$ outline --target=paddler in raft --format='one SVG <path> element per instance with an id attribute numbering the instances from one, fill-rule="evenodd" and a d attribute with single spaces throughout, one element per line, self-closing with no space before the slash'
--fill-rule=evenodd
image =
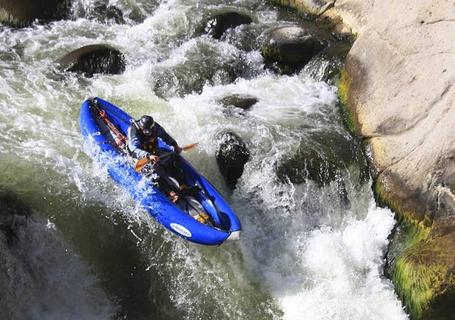
<path id="1" fill-rule="evenodd" d="M 169 177 L 168 166 L 172 166 L 172 155 L 160 160 L 160 156 L 168 152 L 159 148 L 158 147 L 157 139 L 160 138 L 167 144 L 173 148 L 176 154 L 180 154 L 182 149 L 174 139 L 150 116 L 144 115 L 138 120 L 132 122 L 127 132 L 127 146 L 129 154 L 136 159 L 148 158 L 151 161 L 141 170 L 144 174 L 151 177 L 153 182 L 155 183 L 168 194 L 173 202 L 176 202 L 178 198 L 177 192 L 180 188 L 178 184 L 173 178 Z"/>

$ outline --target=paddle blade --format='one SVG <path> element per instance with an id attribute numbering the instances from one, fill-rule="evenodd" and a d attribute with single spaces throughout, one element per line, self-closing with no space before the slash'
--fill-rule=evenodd
<path id="1" fill-rule="evenodd" d="M 139 159 L 136 164 L 135 167 L 135 171 L 139 173 L 140 173 L 143 167 L 148 163 L 149 163 L 150 159 L 146 157 L 145 158 Z"/>
<path id="2" fill-rule="evenodd" d="M 186 151 L 191 149 L 198 145 L 198 142 L 194 142 L 196 143 L 189 144 L 183 147 L 182 148 L 183 151 Z"/>
<path id="3" fill-rule="evenodd" d="M 146 157 L 138 160 L 135 166 L 135 171 L 139 173 L 140 173 L 142 169 L 146 164 L 150 162 L 150 159 Z M 182 146 L 182 151 L 187 151 L 193 148 L 198 145 L 198 142 L 194 142 L 196 143 L 189 144 L 183 147 Z M 162 158 L 169 155 L 174 153 L 175 152 L 170 152 L 160 156 L 160 158 Z"/>

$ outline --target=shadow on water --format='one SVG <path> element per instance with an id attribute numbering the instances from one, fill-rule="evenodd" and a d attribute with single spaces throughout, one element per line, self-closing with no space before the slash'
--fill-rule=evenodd
<path id="1" fill-rule="evenodd" d="M 17 228 L 28 223 L 27 217 L 32 216 L 39 221 L 45 221 L 58 229 L 56 242 L 63 241 L 63 246 L 74 250 L 83 259 L 99 281 L 100 286 L 113 305 L 118 306 L 116 319 L 150 319 L 151 314 L 156 319 L 183 319 L 182 313 L 173 306 L 165 285 L 156 270 L 149 268 L 138 243 L 138 239 L 133 230 L 139 228 L 131 223 L 122 212 L 99 203 L 83 203 L 72 197 L 74 190 L 70 191 L 66 185 L 63 192 L 56 186 L 49 185 L 49 181 L 56 181 L 55 173 L 45 173 L 29 168 L 10 166 L 8 169 L 13 172 L 22 172 L 22 179 L 17 179 L 8 185 L 9 193 L 2 191 L 0 200 L 1 220 L 0 233 L 5 237 L 7 242 L 14 244 L 17 239 Z M 64 256 L 55 255 L 51 252 L 43 252 L 51 257 L 43 256 L 42 259 L 57 259 L 59 267 L 72 262 Z M 44 184 L 40 186 L 34 185 L 42 179 Z M 67 316 L 74 315 L 73 310 L 68 310 Z M 30 180 L 33 176 L 42 178 Z M 46 222 L 41 222 L 44 230 Z"/>

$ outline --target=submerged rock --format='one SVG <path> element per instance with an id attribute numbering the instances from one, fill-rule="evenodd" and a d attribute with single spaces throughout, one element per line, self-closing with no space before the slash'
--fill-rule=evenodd
<path id="1" fill-rule="evenodd" d="M 229 187 L 234 188 L 244 169 L 244 165 L 248 162 L 250 156 L 250 152 L 241 138 L 236 134 L 230 131 L 224 131 L 217 134 L 216 137 L 220 142 L 219 147 L 216 153 L 216 158 L 219 169 Z"/>
<path id="2" fill-rule="evenodd" d="M 226 56 L 222 54 L 218 47 L 212 43 L 203 39 L 197 39 L 194 45 L 184 53 L 184 58 L 174 65 L 164 64 L 155 68 L 152 72 L 151 77 L 154 83 L 154 91 L 157 96 L 165 98 L 171 97 L 176 95 L 181 96 L 194 92 L 198 93 L 202 92 L 204 85 L 226 84 L 234 82 L 238 77 L 248 77 L 249 68 L 248 64 L 241 55 L 234 54 Z"/>
<path id="3" fill-rule="evenodd" d="M 246 24 L 250 24 L 253 20 L 248 15 L 233 11 L 226 12 L 220 13 L 213 16 L 206 22 L 205 27 L 205 32 L 211 36 L 216 39 L 220 39 L 222 36 L 228 29 L 237 27 L 238 26 Z"/>
<path id="4" fill-rule="evenodd" d="M 267 64 L 270 65 L 276 63 L 279 69 L 284 73 L 291 73 L 299 70 L 324 48 L 324 43 L 315 36 L 302 27 L 296 26 L 283 26 L 272 29 L 266 32 L 265 36 L 265 40 L 261 48 L 261 52 Z"/>
<path id="5" fill-rule="evenodd" d="M 70 8 L 71 2 L 70 0 L 2 0 L 0 3 L 0 22 L 3 23 L 14 26 L 25 26 L 37 19 L 40 20 L 50 21 L 63 19 L 68 16 Z"/>
<path id="6" fill-rule="evenodd" d="M 107 1 L 99 1 L 95 2 L 93 9 L 87 14 L 88 18 L 93 18 L 105 23 L 114 22 L 118 24 L 122 24 L 125 23 L 122 11 L 118 7 L 111 5 L 109 7 Z"/>
<path id="7" fill-rule="evenodd" d="M 118 8 L 118 7 L 110 5 L 112 6 L 108 6 L 106 10 L 106 18 L 104 18 L 108 21 L 113 21 L 118 24 L 124 24 L 125 22 L 122 11 Z"/>
<path id="8" fill-rule="evenodd" d="M 316 150 L 309 147 L 304 147 L 298 149 L 291 157 L 285 160 L 278 165 L 276 171 L 278 177 L 282 182 L 286 182 L 287 179 L 294 184 L 300 184 L 305 182 L 309 179 L 315 182 L 320 186 L 326 185 L 335 180 L 338 173 L 344 166 L 342 162 Z"/>
<path id="9" fill-rule="evenodd" d="M 297 149 L 291 154 L 284 158 L 276 164 L 276 173 L 278 178 L 284 183 L 288 181 L 295 184 L 305 183 L 308 179 L 314 182 L 320 187 L 326 185 L 336 180 L 344 172 L 348 171 L 353 164 L 360 169 L 358 175 L 360 184 L 368 180 L 369 174 L 360 146 L 348 135 L 343 135 L 337 132 L 318 132 L 313 134 L 301 141 Z"/>
<path id="10" fill-rule="evenodd" d="M 225 107 L 233 106 L 240 109 L 247 110 L 251 108 L 252 106 L 258 102 L 258 100 L 256 97 L 249 95 L 236 94 L 232 94 L 224 97 L 216 101 Z"/>
<path id="11" fill-rule="evenodd" d="M 90 77 L 97 73 L 108 74 L 121 74 L 125 69 L 125 63 L 123 54 L 118 50 L 108 45 L 100 44 L 89 45 L 73 51 L 61 58 L 58 62 L 61 65 L 68 71 L 82 73 L 89 77 Z"/>

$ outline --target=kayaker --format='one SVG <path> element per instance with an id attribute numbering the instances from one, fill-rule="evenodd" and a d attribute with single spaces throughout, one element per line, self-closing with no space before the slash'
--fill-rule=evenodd
<path id="1" fill-rule="evenodd" d="M 139 159 L 147 157 L 154 163 L 156 163 L 160 154 L 160 151 L 157 146 L 157 137 L 161 138 L 164 142 L 173 147 L 175 152 L 179 154 L 182 149 L 178 144 L 164 129 L 161 125 L 154 121 L 153 117 L 144 114 L 138 121 L 133 121 L 128 130 L 127 134 L 129 151 L 133 157 Z"/>
<path id="2" fill-rule="evenodd" d="M 165 166 L 161 162 L 159 156 L 167 152 L 158 148 L 158 144 L 157 138 L 161 138 L 164 142 L 173 147 L 176 153 L 180 154 L 182 150 L 176 141 L 165 131 L 163 127 L 156 122 L 151 116 L 145 115 L 138 120 L 132 122 L 127 132 L 127 147 L 131 156 L 137 159 L 141 159 L 146 157 L 150 159 L 150 165 L 144 167 L 144 173 L 149 176 L 163 188 L 165 184 L 170 185 L 171 189 L 178 189 L 178 185 L 168 177 Z M 169 192 L 172 198 L 177 199 L 176 193 L 171 190 Z M 164 178 L 165 183 L 162 183 Z"/>

